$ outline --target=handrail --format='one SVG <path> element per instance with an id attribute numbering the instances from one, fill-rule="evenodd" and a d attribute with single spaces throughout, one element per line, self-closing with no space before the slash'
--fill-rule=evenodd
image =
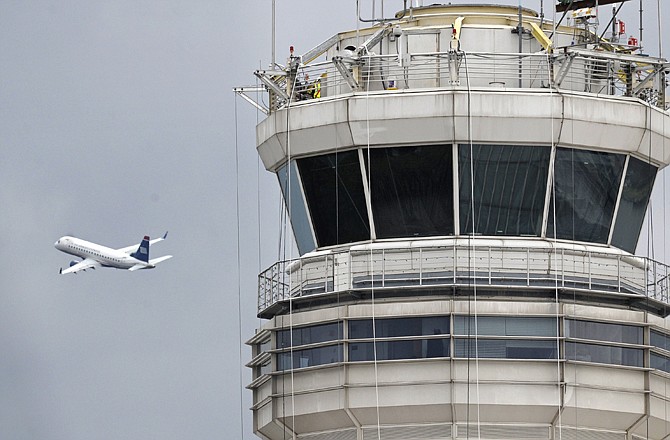
<path id="1" fill-rule="evenodd" d="M 670 70 L 670 66 L 664 59 L 611 53 L 577 48 L 564 48 L 553 53 L 499 53 L 477 52 L 467 53 L 459 51 L 380 55 L 369 54 L 346 56 L 335 56 L 331 60 L 298 66 L 296 85 L 289 93 L 284 77 L 277 76 L 274 71 L 256 73 L 274 98 L 268 101 L 274 103 L 271 112 L 283 108 L 290 103 L 297 104 L 301 101 L 344 95 L 357 91 L 391 91 L 423 88 L 444 89 L 466 84 L 466 79 L 471 87 L 550 89 L 585 92 L 600 95 L 636 97 L 657 107 L 666 108 L 665 89 L 665 76 Z"/>
<path id="2" fill-rule="evenodd" d="M 551 287 L 587 290 L 608 294 L 616 294 L 633 297 L 640 296 L 670 305 L 670 266 L 648 258 L 594 251 L 527 247 L 478 246 L 474 248 L 455 243 L 450 245 L 357 250 L 353 249 L 277 262 L 258 275 L 258 313 L 262 312 L 278 303 L 290 299 L 331 293 L 371 289 L 396 289 L 412 287 L 466 286 L 516 287 L 520 288 Z"/>

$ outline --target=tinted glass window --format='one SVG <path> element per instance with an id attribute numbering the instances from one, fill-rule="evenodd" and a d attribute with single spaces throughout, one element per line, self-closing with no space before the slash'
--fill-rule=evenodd
<path id="1" fill-rule="evenodd" d="M 371 200 L 377 238 L 447 235 L 454 235 L 453 208 L 453 184 L 452 149 L 451 145 L 374 149 L 369 151 Z"/>
<path id="2" fill-rule="evenodd" d="M 294 161 L 292 161 L 290 167 L 287 163 L 279 169 L 277 173 L 285 203 L 290 217 L 295 239 L 300 253 L 304 254 L 316 248 L 309 222 L 309 217 L 306 210 L 301 188 L 297 174 L 297 169 Z"/>
<path id="3" fill-rule="evenodd" d="M 625 155 L 571 149 L 557 148 L 555 162 L 555 185 L 550 204 L 546 236 L 554 238 L 554 227 L 557 238 L 588 242 L 607 243 L 614 210 L 623 170 Z M 555 214 L 556 220 L 554 225 L 554 195 L 555 197 Z"/>
<path id="4" fill-rule="evenodd" d="M 613 245 L 634 254 L 637 243 L 656 175 L 657 168 L 636 158 L 630 157 L 627 170 L 622 195 L 617 213 L 617 217 L 612 238 Z"/>
<path id="5" fill-rule="evenodd" d="M 278 361 L 278 369 L 283 370 L 294 369 L 340 362 L 342 361 L 342 344 L 322 347 L 293 351 L 293 363 L 291 364 L 291 352 L 279 353 L 277 357 Z"/>
<path id="6" fill-rule="evenodd" d="M 359 160 L 357 151 L 343 152 L 301 159 L 297 161 L 314 227 L 318 246 L 327 246 L 344 243 L 366 240 L 370 238 L 369 223 Z"/>
<path id="7" fill-rule="evenodd" d="M 476 327 L 474 317 L 459 316 L 455 316 L 454 327 L 454 334 L 461 335 L 474 335 L 476 328 L 479 335 L 500 336 L 538 336 L 555 337 L 557 329 L 556 318 L 548 317 L 512 317 L 502 316 L 498 317 L 484 316 L 477 317 Z"/>
<path id="8" fill-rule="evenodd" d="M 592 322 L 575 320 L 565 320 L 565 329 L 566 337 L 604 341 L 634 344 L 643 344 L 643 328 L 634 326 L 609 323 Z"/>
<path id="9" fill-rule="evenodd" d="M 399 341 L 376 341 L 377 355 L 377 360 L 418 359 L 424 358 L 449 357 L 449 339 L 423 339 L 421 340 Z M 371 361 L 375 359 L 374 354 L 374 343 L 370 342 L 362 343 L 349 343 L 349 361 Z"/>
<path id="10" fill-rule="evenodd" d="M 670 352 L 670 336 L 664 334 L 653 330 L 650 333 L 650 339 L 651 345 L 665 350 Z"/>
<path id="11" fill-rule="evenodd" d="M 293 328 L 293 346 L 297 346 L 338 340 L 342 338 L 342 322 L 336 322 L 327 324 L 305 327 Z M 291 346 L 290 330 L 281 330 L 277 332 L 277 348 L 286 348 Z"/>
<path id="12" fill-rule="evenodd" d="M 473 212 L 474 214 L 474 233 L 486 235 L 530 235 L 539 236 L 541 232 L 549 164 L 551 151 L 550 147 L 522 146 L 472 145 L 472 173 L 471 169 L 471 145 L 459 145 L 459 168 L 460 222 L 461 234 L 473 233 Z M 474 182 L 474 194 L 471 188 L 471 181 Z M 474 196 L 474 208 L 471 200 Z"/>
<path id="13" fill-rule="evenodd" d="M 643 350 L 639 349 L 590 344 L 566 342 L 565 346 L 566 352 L 566 359 L 571 360 L 629 366 L 643 367 Z"/>
<path id="14" fill-rule="evenodd" d="M 469 358 L 473 358 L 477 355 L 482 358 L 523 359 L 557 359 L 557 342 L 550 340 L 508 340 L 476 339 L 471 338 L 469 339 L 454 339 L 454 357 Z"/>
<path id="15" fill-rule="evenodd" d="M 375 337 L 379 338 L 392 337 L 434 335 L 449 334 L 450 317 L 446 316 L 440 316 L 438 317 L 424 317 L 381 319 L 376 319 L 375 324 L 376 330 Z M 373 338 L 372 323 L 371 319 L 349 321 L 349 339 Z"/>
<path id="16" fill-rule="evenodd" d="M 653 353 L 650 353 L 650 367 L 656 369 L 670 373 L 670 358 Z"/>

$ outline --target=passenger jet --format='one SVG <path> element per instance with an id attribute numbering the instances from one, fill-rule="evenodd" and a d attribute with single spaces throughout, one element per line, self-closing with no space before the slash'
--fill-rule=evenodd
<path id="1" fill-rule="evenodd" d="M 167 236 L 167 231 L 162 237 L 151 240 L 146 235 L 139 245 L 134 245 L 118 249 L 114 249 L 69 236 L 64 236 L 57 240 L 54 245 L 60 251 L 82 258 L 82 261 L 70 261 L 70 267 L 59 270 L 60 274 L 74 273 L 88 269 L 95 269 L 99 267 L 109 267 L 134 271 L 141 269 L 150 269 L 155 268 L 157 264 L 172 257 L 172 255 L 165 256 L 149 260 L 149 248 L 151 244 L 164 240 Z"/>

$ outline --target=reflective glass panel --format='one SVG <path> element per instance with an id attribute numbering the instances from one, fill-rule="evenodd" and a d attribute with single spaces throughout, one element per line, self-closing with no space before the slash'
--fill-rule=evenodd
<path id="1" fill-rule="evenodd" d="M 629 366 L 643 367 L 643 350 L 641 349 L 581 343 L 565 342 L 566 355 L 566 359 L 579 361 Z"/>
<path id="2" fill-rule="evenodd" d="M 290 217 L 294 235 L 300 254 L 304 254 L 316 248 L 313 235 L 309 223 L 309 217 L 306 210 L 301 188 L 297 174 L 297 169 L 294 161 L 292 161 L 289 167 L 288 163 L 283 166 L 277 171 L 277 175 L 288 212 Z"/>
<path id="3" fill-rule="evenodd" d="M 522 340 L 484 339 L 478 338 L 476 342 L 473 338 L 466 339 L 457 337 L 454 341 L 454 357 L 465 358 L 490 358 L 513 359 L 557 359 L 557 341 L 553 340 Z"/>
<path id="4" fill-rule="evenodd" d="M 670 373 L 670 358 L 652 352 L 650 355 L 650 367 L 656 369 Z"/>
<path id="5" fill-rule="evenodd" d="M 651 345 L 665 350 L 670 352 L 670 336 L 653 330 L 650 333 L 650 339 Z"/>
<path id="6" fill-rule="evenodd" d="M 376 341 L 377 355 L 377 360 L 418 359 L 426 358 L 449 357 L 449 339 L 427 339 L 404 341 Z M 375 359 L 374 354 L 374 343 L 370 342 L 349 343 L 349 361 L 372 361 Z"/>
<path id="7" fill-rule="evenodd" d="M 354 150 L 300 159 L 297 161 L 315 232 L 317 243 L 319 247 L 365 240 L 370 239 L 369 223 L 360 167 L 358 152 Z"/>
<path id="8" fill-rule="evenodd" d="M 459 170 L 460 222 L 461 234 L 473 233 L 473 213 L 475 218 L 474 233 L 485 235 L 526 235 L 539 236 L 541 232 L 551 147 L 529 146 L 472 145 L 472 173 L 471 169 L 471 145 L 459 145 Z M 474 195 L 471 188 L 471 182 L 474 182 Z M 471 200 L 474 196 L 474 208 Z"/>
<path id="9" fill-rule="evenodd" d="M 435 335 L 449 334 L 450 319 L 449 316 L 438 316 L 436 317 L 388 318 L 375 320 L 376 332 L 374 336 L 378 338 L 410 336 Z M 349 339 L 373 338 L 372 323 L 371 319 L 349 321 Z"/>
<path id="10" fill-rule="evenodd" d="M 557 148 L 555 162 L 555 187 L 551 198 L 546 236 L 554 238 L 554 227 L 557 238 L 562 239 L 601 243 L 607 243 L 618 192 L 622 175 L 625 155 L 563 148 Z M 554 212 L 554 195 L 555 197 L 555 215 Z M 554 225 L 554 214 L 556 218 Z"/>
<path id="11" fill-rule="evenodd" d="M 334 322 L 326 324 L 304 327 L 293 328 L 293 347 L 297 346 L 323 342 L 333 341 L 342 339 L 342 322 Z M 286 348 L 291 346 L 290 330 L 279 330 L 277 333 L 277 348 Z"/>
<path id="12" fill-rule="evenodd" d="M 565 324 L 565 337 L 585 339 L 632 344 L 643 344 L 643 328 L 635 326 L 596 322 L 566 319 Z"/>
<path id="13" fill-rule="evenodd" d="M 453 206 L 453 187 L 452 146 L 448 145 L 373 149 L 369 151 L 371 200 L 377 238 L 450 235 L 454 235 Z"/>
<path id="14" fill-rule="evenodd" d="M 461 335 L 474 335 L 476 328 L 479 335 L 498 336 L 536 336 L 555 337 L 557 329 L 556 318 L 550 317 L 528 317 L 492 316 L 477 316 L 476 326 L 474 317 L 460 316 L 455 316 L 454 327 L 454 334 Z"/>
<path id="15" fill-rule="evenodd" d="M 634 254 L 637 243 L 656 175 L 657 168 L 643 161 L 630 157 L 623 188 L 612 238 L 612 245 Z"/>
<path id="16" fill-rule="evenodd" d="M 343 353 L 342 344 L 333 345 L 308 349 L 298 350 L 293 350 L 293 364 L 291 364 L 291 352 L 278 353 L 277 357 L 279 370 L 287 370 L 327 364 L 341 362 Z"/>

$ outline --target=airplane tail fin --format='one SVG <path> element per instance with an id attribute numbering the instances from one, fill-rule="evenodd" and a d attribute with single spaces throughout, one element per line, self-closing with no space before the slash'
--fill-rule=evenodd
<path id="1" fill-rule="evenodd" d="M 149 258 L 149 250 L 150 240 L 149 236 L 144 236 L 144 238 L 136 251 L 130 254 L 133 257 L 148 264 Z"/>

